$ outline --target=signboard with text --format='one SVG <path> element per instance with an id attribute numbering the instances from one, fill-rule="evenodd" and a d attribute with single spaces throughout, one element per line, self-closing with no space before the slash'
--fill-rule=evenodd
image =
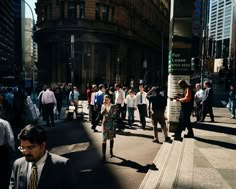
<path id="1" fill-rule="evenodd" d="M 169 73 L 177 75 L 190 75 L 191 69 L 191 49 L 189 48 L 173 48 L 173 49 L 169 51 L 169 55 L 168 70 Z"/>

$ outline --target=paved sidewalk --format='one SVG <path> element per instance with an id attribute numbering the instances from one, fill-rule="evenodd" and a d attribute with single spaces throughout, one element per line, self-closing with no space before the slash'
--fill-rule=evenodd
<path id="1" fill-rule="evenodd" d="M 153 163 L 154 163 L 159 170 L 149 170 L 145 178 L 140 186 L 140 189 L 150 189 L 159 188 L 163 189 L 176 188 L 187 189 L 191 188 L 212 189 L 232 189 L 236 188 L 236 119 L 229 119 L 230 116 L 226 108 L 214 108 L 215 120 L 217 122 L 211 123 L 209 116 L 204 123 L 195 123 L 194 128 L 195 139 L 184 138 L 182 142 L 174 140 L 172 144 L 168 143 L 163 144 Z"/>

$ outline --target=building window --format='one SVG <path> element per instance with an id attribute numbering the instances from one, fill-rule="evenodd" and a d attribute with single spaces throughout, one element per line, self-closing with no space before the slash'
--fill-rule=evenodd
<path id="1" fill-rule="evenodd" d="M 84 1 L 80 1 L 79 4 L 79 18 L 84 19 L 85 17 L 85 2 Z"/>
<path id="2" fill-rule="evenodd" d="M 68 0 L 68 17 L 71 18 L 75 18 L 76 16 L 76 4 L 75 0 Z"/>
<path id="3" fill-rule="evenodd" d="M 49 4 L 49 19 L 52 19 L 52 4 Z"/>
<path id="4" fill-rule="evenodd" d="M 47 19 L 47 8 L 46 6 L 43 10 L 42 8 L 42 21 L 46 21 Z"/>
<path id="5" fill-rule="evenodd" d="M 104 5 L 103 8 L 102 12 L 103 16 L 103 20 L 104 22 L 108 22 L 109 20 L 109 6 L 108 5 Z"/>
<path id="6" fill-rule="evenodd" d="M 63 0 L 61 3 L 60 1 L 60 14 L 61 18 L 64 18 L 65 17 L 64 10 L 65 8 Z"/>
<path id="7" fill-rule="evenodd" d="M 98 3 L 96 3 L 96 20 L 100 20 L 100 4 Z"/>
<path id="8" fill-rule="evenodd" d="M 113 6 L 111 9 L 111 22 L 114 22 L 115 16 L 115 10 Z"/>

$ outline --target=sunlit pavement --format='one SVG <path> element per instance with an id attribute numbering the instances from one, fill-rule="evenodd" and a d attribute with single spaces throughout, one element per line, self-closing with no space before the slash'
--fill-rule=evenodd
<path id="1" fill-rule="evenodd" d="M 51 152 L 70 158 L 72 160 L 79 182 L 80 188 L 104 188 L 102 189 L 111 188 L 134 189 L 139 187 L 143 179 L 149 168 L 154 169 L 156 168 L 152 164 L 155 157 L 162 144 L 152 142 L 153 136 L 153 132 L 149 118 L 147 118 L 147 128 L 144 130 L 139 127 L 138 115 L 138 111 L 135 112 L 135 119 L 136 121 L 131 129 L 127 128 L 121 133 L 117 133 L 114 145 L 114 157 L 110 159 L 109 150 L 109 140 L 107 144 L 107 158 L 105 163 L 101 161 L 101 145 L 102 139 L 101 126 L 97 126 L 98 132 L 94 133 L 88 120 L 87 107 L 86 101 L 82 101 L 82 108 L 79 109 L 80 113 L 79 119 L 73 120 L 57 120 L 55 123 L 55 127 L 46 127 L 44 122 L 40 120 L 39 125 L 43 126 L 48 131 L 48 147 Z M 160 132 L 160 141 L 164 140 L 163 133 Z"/>

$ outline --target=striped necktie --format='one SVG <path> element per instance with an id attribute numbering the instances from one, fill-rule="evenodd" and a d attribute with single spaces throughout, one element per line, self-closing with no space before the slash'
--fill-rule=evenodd
<path id="1" fill-rule="evenodd" d="M 35 163 L 32 165 L 31 172 L 31 173 L 29 181 L 28 188 L 26 189 L 37 189 L 38 181 L 38 176 L 37 167 Z"/>

